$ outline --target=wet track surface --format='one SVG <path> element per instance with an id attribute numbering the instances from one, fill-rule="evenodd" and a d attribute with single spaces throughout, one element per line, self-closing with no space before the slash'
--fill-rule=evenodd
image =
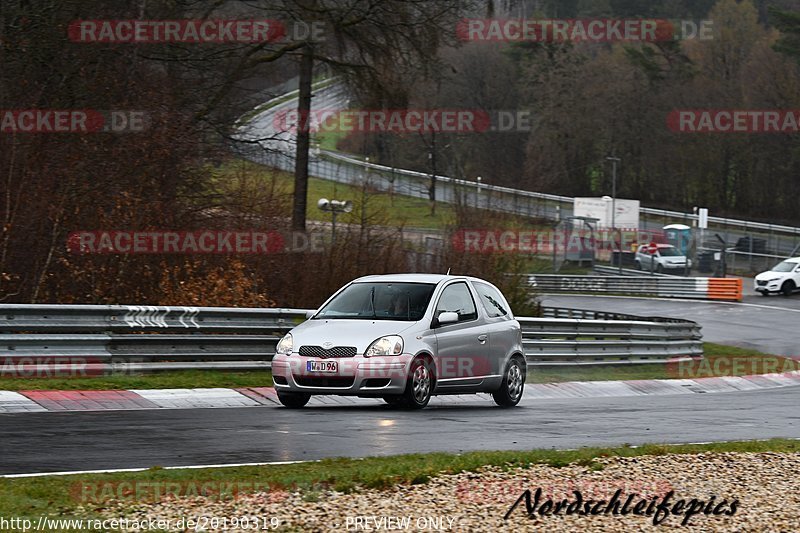
<path id="1" fill-rule="evenodd" d="M 0 415 L 0 474 L 210 464 L 306 460 L 343 456 L 357 457 L 418 452 L 548 448 L 654 443 L 672 443 L 781 437 L 800 438 L 800 387 L 778 389 L 714 394 L 603 398 L 525 399 L 517 409 L 499 409 L 489 400 L 476 397 L 474 401 L 430 408 L 419 412 L 397 411 L 382 405 L 343 407 L 327 406 L 296 411 L 268 407 L 225 409 L 154 410 L 80 413 L 29 413 Z M 756 299 L 754 305 L 574 296 L 546 296 L 545 305 L 626 312 L 632 314 L 682 317 L 701 322 L 706 340 L 750 347 L 778 354 L 797 354 L 800 336 L 800 296 L 787 299 Z"/>
<path id="2" fill-rule="evenodd" d="M 355 457 L 436 451 L 459 452 L 477 450 L 549 448 L 654 443 L 672 443 L 781 437 L 800 438 L 800 414 L 796 408 L 800 392 L 796 387 L 779 389 L 733 393 L 617 398 L 580 398 L 549 400 L 526 400 L 517 409 L 501 409 L 484 400 L 416 412 L 396 411 L 385 406 L 323 407 L 293 411 L 281 408 L 255 408 L 0 415 L 3 434 L 0 440 L 0 474 L 164 466 L 304 460 L 341 456 Z"/>
<path id="3" fill-rule="evenodd" d="M 791 356 L 800 354 L 800 293 L 788 298 L 777 296 L 766 298 L 759 296 L 747 296 L 742 304 L 717 302 L 664 300 L 655 300 L 643 298 L 558 295 L 547 295 L 542 298 L 543 304 L 547 306 L 618 312 L 642 316 L 658 316 L 682 318 L 695 321 L 702 325 L 703 339 L 710 342 L 755 349 L 770 354 Z"/>

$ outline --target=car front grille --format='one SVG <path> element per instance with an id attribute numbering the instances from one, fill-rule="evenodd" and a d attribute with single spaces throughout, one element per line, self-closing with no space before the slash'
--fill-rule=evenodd
<path id="1" fill-rule="evenodd" d="M 339 346 L 326 349 L 320 346 L 304 345 L 299 348 L 299 355 L 304 356 L 321 358 L 325 359 L 330 358 L 342 358 L 355 357 L 357 351 L 356 347 Z"/>
<path id="2" fill-rule="evenodd" d="M 325 376 L 321 377 L 311 376 L 299 376 L 295 375 L 294 379 L 297 384 L 301 386 L 316 387 L 345 388 L 352 387 L 355 379 L 354 377 L 349 377 Z"/>
<path id="3" fill-rule="evenodd" d="M 767 281 L 762 280 L 758 280 L 757 283 L 758 286 L 763 286 L 767 285 Z"/>

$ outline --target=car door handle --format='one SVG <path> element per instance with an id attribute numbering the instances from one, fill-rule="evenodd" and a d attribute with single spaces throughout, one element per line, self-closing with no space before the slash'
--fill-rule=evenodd
<path id="1" fill-rule="evenodd" d="M 477 337 L 478 341 L 482 344 L 484 344 L 486 341 L 488 337 L 486 334 L 482 334 Z"/>

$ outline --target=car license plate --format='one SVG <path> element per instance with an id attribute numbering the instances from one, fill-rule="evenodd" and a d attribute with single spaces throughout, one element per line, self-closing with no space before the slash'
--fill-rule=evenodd
<path id="1" fill-rule="evenodd" d="M 334 361 L 307 361 L 307 371 L 312 372 L 334 373 L 338 371 L 338 362 Z"/>

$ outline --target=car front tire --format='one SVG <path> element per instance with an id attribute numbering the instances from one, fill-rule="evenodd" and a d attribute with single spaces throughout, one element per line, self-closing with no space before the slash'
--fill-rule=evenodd
<path id="1" fill-rule="evenodd" d="M 406 388 L 402 397 L 402 406 L 414 409 L 421 409 L 427 406 L 431 398 L 435 381 L 435 375 L 431 363 L 427 360 L 423 358 L 417 358 L 410 365 Z"/>
<path id="2" fill-rule="evenodd" d="M 401 407 L 405 405 L 405 400 L 403 396 L 384 396 L 383 399 L 389 406 L 394 407 Z"/>
<path id="3" fill-rule="evenodd" d="M 509 362 L 506 368 L 500 389 L 492 394 L 495 403 L 502 407 L 512 407 L 517 405 L 523 396 L 526 373 L 525 363 L 518 357 L 514 357 Z"/>
<path id="4" fill-rule="evenodd" d="M 781 290 L 782 294 L 787 297 L 791 295 L 795 289 L 796 288 L 794 282 L 790 281 L 787 281 L 782 284 Z"/>
<path id="5" fill-rule="evenodd" d="M 304 393 L 286 393 L 278 392 L 278 398 L 281 404 L 288 408 L 295 409 L 302 408 L 309 402 L 311 395 Z"/>

